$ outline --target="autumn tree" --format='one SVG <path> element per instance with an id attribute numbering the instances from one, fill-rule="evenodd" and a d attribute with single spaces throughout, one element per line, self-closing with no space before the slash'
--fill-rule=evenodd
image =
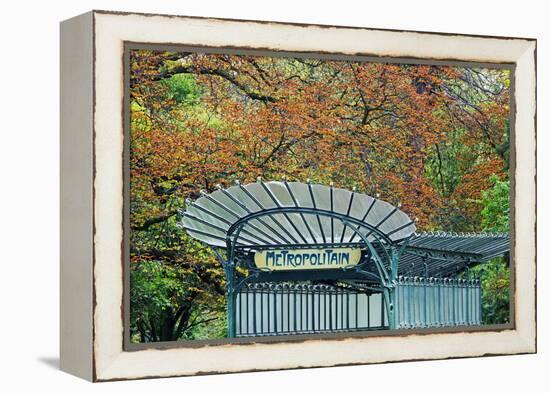
<path id="1" fill-rule="evenodd" d="M 131 125 L 131 230 L 132 330 L 136 340 L 152 341 L 202 337 L 221 333 L 208 330 L 208 326 L 223 326 L 224 273 L 212 254 L 188 237 L 177 225 L 177 211 L 185 206 L 186 198 L 196 198 L 201 190 L 213 191 L 217 185 L 230 186 L 237 179 L 247 183 L 261 176 L 268 180 L 286 177 L 357 189 L 393 203 L 401 202 L 403 210 L 419 220 L 419 229 L 481 230 L 483 192 L 491 187 L 491 174 L 503 181 L 507 179 L 509 132 L 509 72 L 504 70 L 425 65 L 355 62 L 289 57 L 266 57 L 136 50 L 131 52 L 130 65 Z"/>

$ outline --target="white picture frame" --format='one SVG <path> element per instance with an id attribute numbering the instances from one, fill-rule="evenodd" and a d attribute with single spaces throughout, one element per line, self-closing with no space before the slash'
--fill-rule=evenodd
<path id="1" fill-rule="evenodd" d="M 213 19 L 205 18 L 92 11 L 61 23 L 61 369 L 91 381 L 98 381 L 312 367 L 527 353 L 536 351 L 536 39 L 475 36 L 359 28 Z M 165 348 L 127 348 L 124 344 L 124 298 L 123 224 L 124 180 L 123 165 L 124 143 L 124 43 L 259 49 L 269 51 L 328 53 L 446 62 L 452 61 L 513 64 L 514 115 L 513 216 L 512 224 L 514 272 L 513 323 L 505 329 L 479 331 L 460 331 L 422 334 L 380 335 L 326 339 L 309 338 L 298 341 L 259 343 L 229 343 L 212 346 L 176 346 Z"/>

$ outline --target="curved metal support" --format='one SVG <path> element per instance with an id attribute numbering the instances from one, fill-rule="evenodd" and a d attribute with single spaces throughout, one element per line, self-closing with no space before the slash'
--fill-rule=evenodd
<path id="1" fill-rule="evenodd" d="M 365 262 L 364 262 L 352 267 L 348 268 L 349 269 L 344 268 L 344 270 L 352 270 L 357 273 L 373 278 L 380 281 L 381 286 L 382 285 L 382 281 L 380 278 L 380 276 L 373 273 L 369 271 L 363 270 L 362 267 L 366 265 L 371 261 L 369 260 Z"/>
<path id="2" fill-rule="evenodd" d="M 236 303 L 236 295 L 237 291 L 236 280 L 235 247 L 237 243 L 242 227 L 239 227 L 235 233 L 233 241 L 229 236 L 226 239 L 228 258 L 224 267 L 224 269 L 226 276 L 226 290 L 227 304 L 228 326 L 228 337 L 233 339 L 236 335 L 236 325 L 235 321 Z"/>
<path id="3" fill-rule="evenodd" d="M 383 289 L 382 293 L 384 302 L 385 302 L 388 316 L 389 325 L 390 329 L 395 329 L 395 278 L 391 279 L 390 278 L 381 258 L 376 250 L 372 245 L 370 241 L 368 241 L 367 236 L 360 232 L 360 230 L 352 227 L 355 232 L 363 241 L 371 253 L 371 256 L 380 275 L 380 278 Z M 395 259 L 390 257 L 390 266 L 394 266 L 393 260 Z M 384 247 L 385 254 L 389 256 L 387 252 Z M 393 250 L 391 254 L 395 254 Z"/>
<path id="4" fill-rule="evenodd" d="M 374 236 L 378 243 L 382 245 L 382 248 L 386 257 L 388 261 L 392 261 L 392 257 L 385 246 L 384 245 L 384 244 L 378 236 L 374 233 L 370 233 L 370 235 Z M 393 254 L 394 248 L 392 248 L 394 247 L 390 248 L 391 254 Z M 391 272 L 391 263 L 390 266 L 390 274 Z M 368 238 L 368 235 L 366 235 L 365 238 Z"/>
<path id="5" fill-rule="evenodd" d="M 239 292 L 243 285 L 255 278 L 257 278 L 259 275 L 259 271 L 256 271 L 244 278 L 236 284 L 234 290 L 236 291 L 234 292 Z"/>
<path id="6" fill-rule="evenodd" d="M 211 247 L 222 266 L 223 267 L 225 267 L 226 261 L 222 255 L 221 254 L 218 247 Z"/>
<path id="7" fill-rule="evenodd" d="M 414 234 L 415 233 L 412 233 L 406 238 L 402 241 L 401 241 L 399 246 L 397 250 L 398 257 L 400 257 L 404 252 L 407 248 Z"/>
<path id="8" fill-rule="evenodd" d="M 351 224 L 355 224 L 351 228 L 356 234 L 359 227 L 360 228 L 365 228 L 371 233 L 375 233 L 388 244 L 393 244 L 394 242 L 385 234 L 376 227 L 358 219 L 353 217 L 347 216 L 341 213 L 312 208 L 302 207 L 281 207 L 275 208 L 267 209 L 252 213 L 239 219 L 232 224 L 227 231 L 227 238 L 231 237 L 233 233 L 241 226 L 255 219 L 261 218 L 265 216 L 271 216 L 279 214 L 292 213 L 316 215 L 317 217 L 322 216 L 340 219 L 349 229 Z"/>
<path id="9" fill-rule="evenodd" d="M 365 246 L 370 250 L 371 256 L 374 261 L 384 286 L 386 286 L 388 279 L 389 281 L 389 276 L 381 258 L 376 250 L 372 245 L 370 241 L 357 229 L 352 227 L 352 230 L 362 239 Z M 344 219 L 341 220 L 344 221 Z"/>
<path id="10" fill-rule="evenodd" d="M 390 328 L 394 328 L 395 305 L 394 282 L 397 275 L 398 253 L 393 241 L 375 227 L 352 217 L 346 216 L 339 213 L 308 208 L 290 207 L 280 207 L 276 209 L 270 209 L 253 213 L 237 221 L 228 229 L 226 237 L 226 246 L 227 260 L 224 260 L 218 250 L 215 251 L 223 265 L 226 276 L 228 325 L 228 337 L 233 338 L 236 334 L 236 323 L 235 319 L 236 307 L 236 296 L 241 287 L 258 276 L 261 270 L 248 267 L 250 274 L 238 282 L 236 274 L 237 261 L 236 254 L 240 236 L 243 229 L 251 220 L 260 219 L 265 216 L 272 216 L 278 214 L 296 213 L 301 214 L 313 214 L 317 216 L 326 216 L 340 220 L 346 229 L 351 229 L 361 240 L 357 245 L 366 247 L 370 253 L 368 261 L 353 267 L 356 272 L 380 281 L 380 289 L 387 312 Z M 360 229 L 366 229 L 382 247 L 384 254 L 380 255 L 366 235 L 362 233 Z M 363 266 L 370 262 L 371 259 L 374 263 L 378 274 L 363 270 Z M 390 274 L 386 268 L 383 257 L 387 258 L 391 267 Z"/>

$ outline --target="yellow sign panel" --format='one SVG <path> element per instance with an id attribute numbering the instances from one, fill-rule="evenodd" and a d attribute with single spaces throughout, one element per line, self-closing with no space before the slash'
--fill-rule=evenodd
<path id="1" fill-rule="evenodd" d="M 356 265 L 360 260 L 362 251 L 358 248 L 327 248 L 325 249 L 294 249 L 292 250 L 278 249 L 267 250 L 256 252 L 254 257 L 255 263 L 258 268 L 266 268 L 272 270 L 286 271 L 301 270 L 326 269 L 339 269 Z"/>

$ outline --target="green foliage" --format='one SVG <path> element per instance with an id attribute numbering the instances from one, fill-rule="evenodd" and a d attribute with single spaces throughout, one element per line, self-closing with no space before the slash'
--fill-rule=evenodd
<path id="1" fill-rule="evenodd" d="M 222 299 L 224 295 L 219 295 L 218 299 L 214 298 L 207 293 L 200 278 L 178 264 L 170 264 L 165 261 L 153 260 L 132 264 L 130 271 L 130 281 L 131 331 L 134 341 L 172 341 L 180 339 L 200 339 L 225 336 L 226 323 L 225 318 L 225 308 L 222 302 L 216 300 Z"/>
<path id="2" fill-rule="evenodd" d="M 432 185 L 445 200 L 440 213 L 434 219 L 437 223 L 436 229 L 459 232 L 467 232 L 483 230 L 507 232 L 508 228 L 503 225 L 484 229 L 482 209 L 488 204 L 492 204 L 486 213 L 490 221 L 494 215 L 498 214 L 499 219 L 507 219 L 506 211 L 499 211 L 499 207 L 495 205 L 503 197 L 507 197 L 507 189 L 509 182 L 499 183 L 499 190 L 491 190 L 499 178 L 496 174 L 502 175 L 502 168 L 494 165 L 482 157 L 489 155 L 488 148 L 484 143 L 465 144 L 464 141 L 469 137 L 465 129 L 457 128 L 447 134 L 445 141 L 431 147 L 424 170 Z M 505 159 L 496 161 L 501 165 L 506 165 L 508 153 L 508 139 L 504 138 L 503 144 L 498 146 Z M 491 202 L 496 197 L 498 201 Z"/>
<path id="3" fill-rule="evenodd" d="M 183 284 L 185 278 L 181 273 L 177 267 L 165 264 L 160 261 L 144 261 L 132 267 L 131 272 L 131 305 L 132 310 L 141 310 L 141 314 L 138 318 L 152 319 L 156 319 L 160 317 L 160 313 L 168 309 L 177 307 L 177 299 L 184 298 L 186 289 Z"/>
<path id="4" fill-rule="evenodd" d="M 510 207 L 509 200 L 509 194 L 510 184 L 509 180 L 501 180 L 494 174 L 490 179 L 491 183 L 493 183 L 493 187 L 483 192 L 482 193 L 482 202 L 483 208 L 481 212 L 482 218 L 482 229 L 486 231 L 495 232 L 508 232 L 509 230 Z"/>
<path id="5" fill-rule="evenodd" d="M 193 76 L 188 74 L 176 74 L 160 82 L 167 86 L 166 95 L 166 99 L 173 100 L 179 104 L 187 105 L 189 106 L 196 105 L 199 101 L 200 97 L 202 93 Z"/>
<path id="6" fill-rule="evenodd" d="M 460 232 L 472 230 L 471 219 L 472 218 L 462 212 L 453 196 L 454 191 L 460 183 L 461 179 L 465 172 L 465 167 L 474 163 L 478 155 L 476 151 L 470 147 L 464 145 L 461 141 L 465 136 L 466 132 L 464 128 L 456 128 L 448 133 L 446 139 L 441 143 L 433 145 L 430 149 L 424 169 L 426 175 L 439 194 L 446 199 L 446 204 L 442 207 L 442 211 L 435 219 L 437 222 L 437 229 Z"/>
<path id="7" fill-rule="evenodd" d="M 224 291 L 224 274 L 218 262 L 210 250 L 192 239 L 177 224 L 177 220 L 175 216 L 159 224 L 151 225 L 147 231 L 131 231 L 132 245 L 131 249 L 130 282 L 131 335 L 134 341 L 171 341 L 182 339 L 224 337 L 226 331 L 223 329 L 225 316 Z"/>
<path id="8" fill-rule="evenodd" d="M 227 338 L 227 313 L 225 308 L 224 308 L 214 314 L 212 318 L 215 318 L 207 322 L 209 323 L 202 323 L 197 325 L 185 332 L 184 336 L 182 338 L 186 340 L 200 340 L 218 338 Z M 194 314 L 193 319 L 195 319 L 198 317 Z"/>
<path id="9" fill-rule="evenodd" d="M 471 271 L 477 276 L 481 276 L 482 292 L 482 322 L 485 324 L 502 324 L 510 321 L 510 295 L 509 291 L 510 285 L 510 270 L 508 266 L 506 258 L 496 258 L 484 264 L 474 267 Z"/>
<path id="10" fill-rule="evenodd" d="M 474 273 L 481 276 L 482 288 L 482 311 L 483 323 L 488 324 L 500 324 L 510 322 L 510 295 L 509 291 L 510 285 L 510 271 L 507 258 L 497 258 L 482 265 L 476 266 L 473 270 Z M 505 233 L 509 231 L 509 219 L 510 215 L 509 200 L 509 180 L 500 180 L 497 176 L 493 175 L 489 181 L 494 185 L 490 188 L 482 192 L 482 227 L 484 231 Z"/>

